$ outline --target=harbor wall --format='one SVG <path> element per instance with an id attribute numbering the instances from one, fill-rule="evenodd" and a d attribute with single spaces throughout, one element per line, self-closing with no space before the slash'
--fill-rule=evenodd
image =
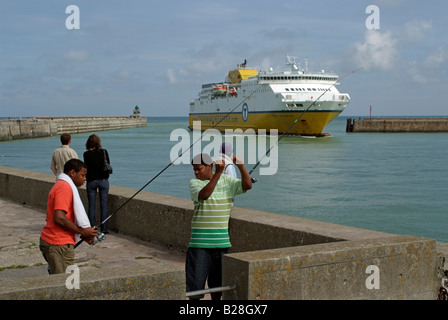
<path id="1" fill-rule="evenodd" d="M 236 290 L 224 291 L 223 299 L 437 299 L 440 283 L 440 268 L 441 254 L 434 240 L 418 237 L 397 235 L 254 210 L 234 207 L 230 222 L 230 235 L 233 246 L 229 254 L 223 258 L 223 285 L 236 286 Z M 193 205 L 191 200 L 142 191 L 111 218 L 109 226 L 111 230 L 144 240 L 157 242 L 163 245 L 180 250 L 186 250 L 189 239 Z M 53 175 L 0 166 L 0 197 L 24 204 L 44 209 L 49 191 L 54 183 Z M 115 186 L 110 187 L 109 207 L 111 213 L 134 194 L 137 190 Z M 164 282 L 170 282 L 170 277 L 183 276 L 183 269 L 174 274 L 165 274 Z M 81 200 L 87 205 L 85 187 L 80 187 Z"/>
<path id="2" fill-rule="evenodd" d="M 181 300 L 185 298 L 184 290 L 185 286 L 184 271 L 164 263 L 151 269 L 141 266 L 133 266 L 83 271 L 79 289 L 73 290 L 67 288 L 66 283 L 68 274 L 59 274 L 0 281 L 0 300 L 132 300 Z"/>
<path id="3" fill-rule="evenodd" d="M 378 118 L 350 119 L 352 118 L 347 119 L 346 132 L 448 132 L 448 118 L 441 117 L 439 118 Z"/>
<path id="4" fill-rule="evenodd" d="M 72 134 L 79 133 L 122 129 L 126 128 L 143 127 L 147 126 L 147 118 L 118 116 L 119 117 L 40 117 L 21 119 L 4 119 L 0 120 L 0 141 L 4 141 L 20 139 L 35 138 L 54 136 L 64 133 L 68 133 Z"/>

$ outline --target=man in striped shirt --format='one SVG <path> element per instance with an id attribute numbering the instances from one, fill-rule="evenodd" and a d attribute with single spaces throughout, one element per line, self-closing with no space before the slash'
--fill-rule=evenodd
<path id="1" fill-rule="evenodd" d="M 215 161 L 215 172 L 212 171 L 213 160 L 206 154 L 199 154 L 193 158 L 192 163 L 196 178 L 190 179 L 190 192 L 194 205 L 194 213 L 191 228 L 192 228 L 190 241 L 188 248 L 186 266 L 186 278 L 187 292 L 195 291 L 204 289 L 206 279 L 210 288 L 221 286 L 221 267 L 222 255 L 226 253 L 231 246 L 228 230 L 228 226 L 233 199 L 236 195 L 244 193 L 252 188 L 252 183 L 250 177 L 241 160 L 233 156 L 233 161 L 240 171 L 241 175 L 241 180 L 222 173 L 225 167 L 224 161 Z M 212 299 L 221 299 L 221 292 L 211 294 Z M 192 298 L 200 299 L 204 295 L 199 295 Z"/>

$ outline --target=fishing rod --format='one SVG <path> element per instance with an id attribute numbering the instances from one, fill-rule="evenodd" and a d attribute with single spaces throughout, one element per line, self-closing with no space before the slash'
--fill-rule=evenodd
<path id="1" fill-rule="evenodd" d="M 94 227 L 97 231 L 100 226 L 104 224 L 115 214 L 123 207 L 143 190 L 150 184 L 158 177 L 170 167 L 180 158 L 188 151 L 198 142 L 201 141 L 205 132 L 203 132 L 199 138 L 194 142 L 173 161 L 172 161 L 167 165 L 152 178 L 142 187 L 129 198 L 115 210 L 104 220 L 98 225 Z M 232 113 L 256 92 L 257 92 L 262 85 L 260 84 L 251 94 L 246 97 L 233 109 L 223 116 L 224 117 L 220 120 L 213 126 L 210 128 L 213 129 L 214 128 Z M 94 240 L 93 244 L 95 244 L 99 241 L 102 241 L 105 237 L 103 233 L 100 233 Z M 85 240 L 81 239 L 75 244 L 74 248 L 76 248 Z"/>
<path id="2" fill-rule="evenodd" d="M 337 80 L 329 87 L 315 100 L 313 102 L 310 106 L 301 113 L 299 117 L 294 120 L 291 124 L 283 133 L 278 139 L 276 144 L 275 145 L 270 147 L 263 157 L 261 157 L 251 170 L 249 172 L 249 177 L 261 162 L 270 152 L 273 148 L 277 146 L 279 142 L 289 131 L 305 114 L 322 96 L 343 79 L 348 76 L 358 71 L 363 69 L 363 67 L 360 67 L 360 68 L 353 70 Z M 251 179 L 253 183 L 257 182 L 257 179 L 253 178 L 251 178 Z"/>
<path id="3" fill-rule="evenodd" d="M 97 229 L 106 222 L 123 207 L 143 190 L 171 166 L 188 151 L 198 142 L 201 141 L 205 132 L 184 151 L 173 161 L 172 161 L 160 171 L 142 187 L 129 198 L 122 204 L 103 221 L 98 225 L 94 228 Z M 278 143 L 286 134 L 303 116 L 329 89 L 336 85 L 336 84 L 349 75 L 354 73 L 359 70 L 363 69 L 362 67 L 357 69 L 350 72 L 339 79 L 319 96 L 307 109 L 303 111 L 301 115 L 288 127 L 277 141 L 277 146 Z M 242 100 L 235 108 L 230 111 L 225 115 L 213 126 L 210 128 L 213 129 L 214 128 L 232 113 L 248 99 L 259 90 L 262 85 L 261 83 L 253 92 Z M 259 160 L 249 173 L 249 175 L 255 170 L 263 159 L 269 154 L 273 147 L 270 147 L 263 157 Z M 104 239 L 104 234 L 100 233 L 95 239 L 95 243 Z M 75 248 L 81 244 L 85 240 L 82 239 L 76 243 Z M 256 178 L 251 178 L 252 182 L 257 182 Z"/>

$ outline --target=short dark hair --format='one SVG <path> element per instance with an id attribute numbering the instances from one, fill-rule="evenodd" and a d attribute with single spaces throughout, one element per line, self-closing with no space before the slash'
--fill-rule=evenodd
<path id="1" fill-rule="evenodd" d="M 79 172 L 80 171 L 84 168 L 88 169 L 87 168 L 86 164 L 80 160 L 75 158 L 67 161 L 64 166 L 64 173 L 67 174 L 72 170 L 75 170 L 75 172 Z"/>
<path id="2" fill-rule="evenodd" d="M 213 162 L 213 161 L 210 156 L 210 155 L 203 153 L 195 156 L 192 160 L 192 165 L 197 164 L 207 165 L 211 165 Z"/>
<path id="3" fill-rule="evenodd" d="M 67 145 L 70 141 L 71 139 L 71 135 L 68 133 L 63 133 L 60 138 L 62 145 Z"/>

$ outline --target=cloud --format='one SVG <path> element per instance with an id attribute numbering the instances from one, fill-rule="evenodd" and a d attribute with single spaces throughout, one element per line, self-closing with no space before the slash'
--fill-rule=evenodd
<path id="1" fill-rule="evenodd" d="M 364 35 L 364 39 L 351 45 L 349 54 L 359 65 L 364 67 L 367 71 L 390 71 L 396 74 L 406 74 L 410 80 L 419 84 L 423 84 L 441 80 L 434 74 L 440 74 L 439 70 L 446 70 L 446 63 L 448 59 L 448 47 L 444 45 L 428 53 L 427 50 L 427 41 L 428 37 L 431 33 L 433 26 L 432 21 L 428 20 L 414 20 L 406 23 L 402 29 L 394 31 L 371 30 L 367 30 Z"/>
<path id="2" fill-rule="evenodd" d="M 121 83 L 122 82 L 128 82 L 130 81 L 132 77 L 131 73 L 127 70 L 122 70 L 124 69 L 116 71 L 112 75 L 112 80 L 115 82 Z"/>
<path id="3" fill-rule="evenodd" d="M 64 59 L 67 61 L 72 62 L 84 62 L 88 61 L 89 56 L 87 52 L 85 51 L 70 51 L 64 55 Z"/>
<path id="4" fill-rule="evenodd" d="M 447 72 L 448 52 L 448 47 L 444 45 L 435 50 L 429 54 L 423 62 L 413 61 L 409 63 L 409 67 L 407 68 L 407 72 L 413 81 L 420 84 L 426 84 L 435 82 L 446 81 L 444 80 L 440 80 L 440 77 L 446 76 Z"/>
<path id="5" fill-rule="evenodd" d="M 375 69 L 384 70 L 391 70 L 399 57 L 399 51 L 397 47 L 397 40 L 390 31 L 384 32 L 374 29 L 365 31 L 364 41 L 355 43 L 353 46 L 353 56 L 357 63 L 362 66 L 367 70 Z"/>
<path id="6" fill-rule="evenodd" d="M 433 52 L 427 57 L 425 61 L 425 65 L 428 67 L 437 68 L 444 66 L 446 69 L 446 65 L 448 58 L 448 48 L 445 44 Z"/>
<path id="7" fill-rule="evenodd" d="M 432 22 L 430 21 L 411 21 L 406 23 L 404 30 L 399 34 L 401 41 L 405 41 L 413 43 L 414 42 L 419 42 L 425 39 L 429 31 L 431 30 L 432 26 Z"/>
<path id="8" fill-rule="evenodd" d="M 168 80 L 169 83 L 172 84 L 176 84 L 177 82 L 177 80 L 175 72 L 173 69 L 170 68 L 166 70 L 166 76 Z"/>

